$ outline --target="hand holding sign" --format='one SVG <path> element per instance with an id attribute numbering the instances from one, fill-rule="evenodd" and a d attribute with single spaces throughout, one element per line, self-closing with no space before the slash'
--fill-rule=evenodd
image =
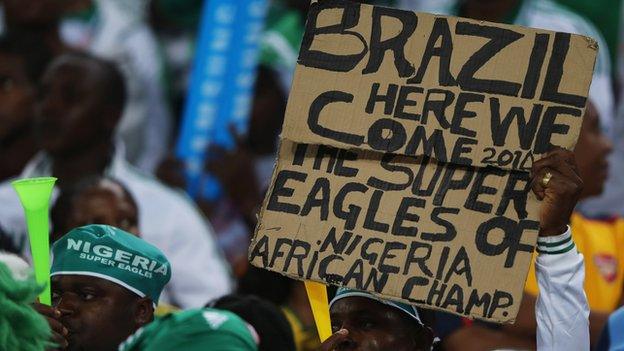
<path id="1" fill-rule="evenodd" d="M 533 179 L 532 184 L 532 188 L 538 198 L 542 201 L 540 213 L 540 225 L 539 236 L 552 236 L 562 234 L 566 231 L 569 220 L 581 194 L 583 183 L 578 172 L 573 152 L 558 148 L 546 154 L 545 157 L 535 162 L 533 166 L 531 174 Z"/>

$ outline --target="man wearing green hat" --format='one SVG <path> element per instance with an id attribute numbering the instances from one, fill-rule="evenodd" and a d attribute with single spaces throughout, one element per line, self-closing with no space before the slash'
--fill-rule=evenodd
<path id="1" fill-rule="evenodd" d="M 152 321 L 154 317 L 154 308 L 164 287 L 171 278 L 171 267 L 167 259 L 160 250 L 140 238 L 114 227 L 105 225 L 89 225 L 74 229 L 64 236 L 53 245 L 53 260 L 51 270 L 52 307 L 37 304 L 36 309 L 46 316 L 59 346 L 72 350 L 85 350 L 100 351 L 117 350 L 119 344 L 138 329 Z"/>

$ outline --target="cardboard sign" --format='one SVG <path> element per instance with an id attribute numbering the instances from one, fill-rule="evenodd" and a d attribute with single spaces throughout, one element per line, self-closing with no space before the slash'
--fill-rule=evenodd
<path id="1" fill-rule="evenodd" d="M 341 0 L 329 0 L 312 4 L 285 119 L 280 150 L 272 184 L 266 197 L 249 255 L 252 264 L 293 277 L 369 291 L 380 296 L 495 322 L 512 322 L 516 317 L 539 227 L 539 203 L 530 189 L 529 171 L 534 160 L 555 146 L 573 149 L 579 133 L 597 51 L 596 42 L 583 36 L 363 5 Z"/>

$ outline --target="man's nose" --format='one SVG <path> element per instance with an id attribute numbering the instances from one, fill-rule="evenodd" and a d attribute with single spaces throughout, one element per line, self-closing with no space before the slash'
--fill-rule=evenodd
<path id="1" fill-rule="evenodd" d="M 356 336 L 352 331 L 356 330 L 350 326 L 348 322 L 343 322 L 341 326 L 340 325 L 340 329 L 345 329 L 349 331 L 347 335 L 340 343 L 336 345 L 336 350 L 341 351 L 353 350 L 357 350 L 357 346 L 358 344 L 356 340 Z"/>
<path id="2" fill-rule="evenodd" d="M 611 154 L 614 148 L 613 142 L 607 136 L 604 136 L 602 137 L 603 145 L 606 155 Z"/>
<path id="3" fill-rule="evenodd" d="M 55 307 L 60 310 L 65 315 L 69 314 L 73 314 L 77 308 L 76 297 L 72 296 L 72 294 L 63 294 L 59 299 Z"/>

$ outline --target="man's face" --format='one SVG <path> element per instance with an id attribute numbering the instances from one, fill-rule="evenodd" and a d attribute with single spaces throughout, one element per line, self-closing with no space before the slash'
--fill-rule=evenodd
<path id="1" fill-rule="evenodd" d="M 137 301 L 139 297 L 123 287 L 103 279 L 87 276 L 64 275 L 52 277 L 52 300 L 53 306 L 61 310 L 62 314 L 60 321 L 69 331 L 67 338 L 69 345 L 68 350 L 79 350 L 100 351 L 117 350 L 118 345 L 122 342 L 138 328 L 134 314 Z"/>
<path id="2" fill-rule="evenodd" d="M 138 213 L 137 208 L 121 187 L 114 183 L 105 181 L 79 195 L 73 204 L 73 210 L 70 214 L 69 223 L 69 229 L 91 224 L 104 224 L 111 225 L 138 236 Z"/>
<path id="3" fill-rule="evenodd" d="M 430 346 L 426 344 L 422 335 L 418 335 L 420 329 L 415 322 L 402 312 L 395 308 L 364 297 L 348 297 L 336 301 L 331 308 L 331 318 L 333 333 L 343 328 L 349 331 L 346 340 L 338 345 L 334 350 L 383 351 L 405 351 L 428 350 Z"/>
<path id="4" fill-rule="evenodd" d="M 106 136 L 107 132 L 103 130 L 105 116 L 102 116 L 102 73 L 96 63 L 71 57 L 65 57 L 54 62 L 45 73 L 42 80 L 37 107 L 37 131 L 42 148 L 54 155 L 63 155 L 92 144 Z"/>
<path id="5" fill-rule="evenodd" d="M 612 150 L 612 145 L 610 141 L 602 132 L 598 112 L 591 102 L 587 106 L 586 113 L 582 125 L 578 141 L 574 152 L 579 172 L 584 184 L 582 198 L 596 196 L 601 194 L 608 175 L 608 162 L 607 158 Z"/>
<path id="6" fill-rule="evenodd" d="M 34 109 L 34 88 L 33 84 L 27 76 L 23 62 L 15 55 L 0 53 L 0 145 L 18 135 L 31 128 L 33 119 Z"/>

